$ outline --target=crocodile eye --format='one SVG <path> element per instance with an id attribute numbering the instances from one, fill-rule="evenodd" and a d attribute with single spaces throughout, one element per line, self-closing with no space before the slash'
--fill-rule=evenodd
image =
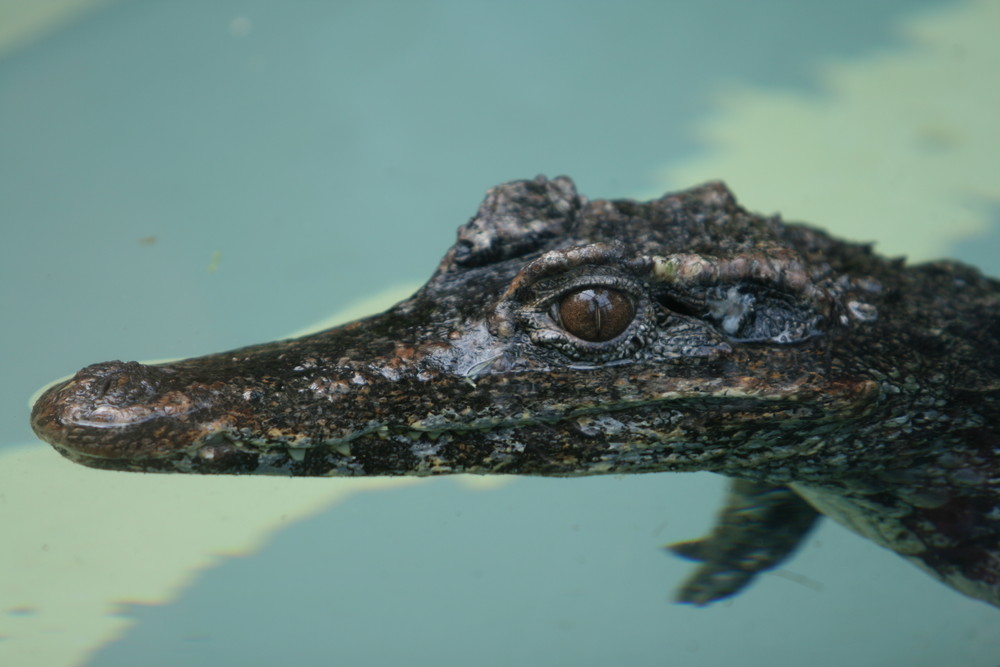
<path id="1" fill-rule="evenodd" d="M 630 298 L 623 291 L 601 287 L 586 287 L 568 292 L 557 304 L 558 321 L 566 331 L 576 337 L 589 342 L 602 342 L 611 340 L 623 332 L 635 318 L 635 309 Z"/>

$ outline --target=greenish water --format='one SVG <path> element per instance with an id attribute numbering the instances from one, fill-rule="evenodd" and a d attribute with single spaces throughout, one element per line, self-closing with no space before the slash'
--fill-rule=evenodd
<path id="1" fill-rule="evenodd" d="M 22 444 L 40 449 L 27 426 L 27 397 L 40 385 L 95 361 L 190 356 L 277 338 L 388 287 L 425 280 L 490 185 L 515 178 L 566 173 L 591 197 L 651 196 L 708 177 L 726 178 L 753 208 L 785 211 L 900 254 L 958 256 L 998 273 L 1000 141 L 991 114 L 977 114 L 983 90 L 1000 100 L 993 52 L 969 35 L 964 51 L 934 48 L 937 32 L 992 20 L 991 2 L 631 2 L 290 2 L 129 0 L 111 4 L 0 58 L 0 312 L 3 316 L 0 462 L 15 467 Z M 891 554 L 827 522 L 780 574 L 768 576 L 735 601 L 700 610 L 672 605 L 668 594 L 689 569 L 657 547 L 706 530 L 721 498 L 720 480 L 708 475 L 654 475 L 631 479 L 517 480 L 489 491 L 442 479 L 316 505 L 258 496 L 252 479 L 240 488 L 200 485 L 196 503 L 185 488 L 156 480 L 156 506 L 141 489 L 114 496 L 112 476 L 80 469 L 69 483 L 45 488 L 48 473 L 37 475 L 38 505 L 0 487 L 0 530 L 26 536 L 16 546 L 27 555 L 0 568 L 0 664 L 171 665 L 924 665 L 995 666 L 1000 660 L 997 612 L 945 588 Z M 207 503 L 226 504 L 226 494 L 247 494 L 246 513 L 288 502 L 288 520 L 261 524 L 254 546 L 206 554 L 197 567 L 164 552 L 146 564 L 151 574 L 180 573 L 153 593 L 140 586 L 102 589 L 84 551 L 49 576 L 51 549 L 69 532 L 108 535 L 122 564 L 132 562 L 163 521 L 204 521 Z M 949 93 L 911 103 L 912 90 L 933 85 L 937 71 Z M 123 622 L 100 634 L 79 630 L 95 616 Z M 859 228 L 849 225 L 868 211 L 905 211 Z M 761 123 L 770 134 L 754 151 L 739 142 Z M 110 499 L 101 513 L 71 512 L 102 493 Z M 35 595 L 56 574 L 81 585 Z M 873 143 L 911 126 L 915 139 Z M 811 191 L 842 194 L 837 211 Z M 61 645 L 58 661 L 36 648 Z M 43 464 L 62 471 L 66 465 L 54 455 Z M 877 109 L 904 109 L 885 119 Z"/>

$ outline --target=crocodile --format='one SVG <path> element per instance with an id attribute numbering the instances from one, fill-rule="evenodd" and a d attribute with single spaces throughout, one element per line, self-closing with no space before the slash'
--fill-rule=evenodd
<path id="1" fill-rule="evenodd" d="M 162 364 L 113 361 L 89 366 L 43 393 L 31 412 L 34 431 L 72 461 L 99 469 L 154 472 L 312 476 L 435 475 L 460 473 L 570 476 L 711 470 L 732 479 L 715 527 L 704 537 L 667 547 L 698 564 L 676 599 L 699 606 L 730 596 L 790 556 L 822 514 L 905 557 L 960 592 L 1000 607 L 1000 282 L 955 261 L 909 265 L 811 227 L 745 211 L 721 181 L 650 200 L 588 200 L 567 177 L 539 177 L 493 187 L 426 284 L 410 298 L 380 314 L 307 336 Z"/>

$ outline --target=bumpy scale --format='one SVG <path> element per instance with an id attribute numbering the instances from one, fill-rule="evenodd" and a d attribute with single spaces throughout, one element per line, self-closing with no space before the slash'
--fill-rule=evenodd
<path id="1" fill-rule="evenodd" d="M 821 512 L 912 561 L 964 593 L 1000 606 L 1000 283 L 956 262 L 909 266 L 813 229 L 747 213 L 721 183 L 712 183 L 650 202 L 586 200 L 568 178 L 538 178 L 494 187 L 423 289 L 385 313 L 309 336 L 160 365 L 113 361 L 90 366 L 44 393 L 31 413 L 34 431 L 71 460 L 96 468 L 154 472 L 318 476 L 475 474 L 582 475 L 708 470 L 735 478 L 727 504 L 710 536 L 671 549 L 702 564 L 678 596 L 697 605 L 731 595 L 791 553 Z"/>

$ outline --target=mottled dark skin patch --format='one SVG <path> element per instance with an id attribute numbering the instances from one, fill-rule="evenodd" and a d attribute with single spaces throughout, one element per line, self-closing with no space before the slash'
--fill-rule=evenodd
<path id="1" fill-rule="evenodd" d="M 1000 381 L 1000 284 L 963 265 L 947 262 L 910 266 L 810 228 L 747 213 L 719 182 L 647 202 L 586 200 L 567 178 L 538 179 L 494 187 L 424 288 L 385 313 L 309 336 L 160 365 L 114 362 L 92 365 L 44 393 L 31 413 L 34 431 L 71 460 L 96 468 L 137 471 L 315 476 L 475 474 L 579 475 L 706 470 L 736 478 L 723 512 L 709 537 L 673 546 L 675 552 L 702 563 L 678 599 L 700 605 L 732 594 L 791 553 L 822 512 L 900 554 L 966 594 L 1000 606 L 1000 477 L 998 473 Z"/>

